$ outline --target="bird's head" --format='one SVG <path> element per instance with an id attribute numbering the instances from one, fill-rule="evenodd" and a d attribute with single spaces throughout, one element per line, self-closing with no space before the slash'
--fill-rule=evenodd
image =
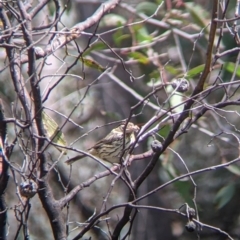
<path id="1" fill-rule="evenodd" d="M 125 133 L 129 134 L 130 132 L 130 134 L 136 132 L 140 131 L 139 130 L 139 127 L 133 123 L 132 122 L 128 122 L 126 127 L 126 123 L 122 123 L 118 128 L 119 128 L 119 131 L 124 132 L 124 128 L 125 129 Z"/>

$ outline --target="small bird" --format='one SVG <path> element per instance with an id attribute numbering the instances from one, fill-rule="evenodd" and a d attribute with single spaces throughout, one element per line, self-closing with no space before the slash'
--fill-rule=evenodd
<path id="1" fill-rule="evenodd" d="M 123 123 L 116 128 L 115 128 L 104 138 L 99 141 L 92 147 L 88 149 L 88 153 L 104 161 L 106 161 L 112 163 L 120 163 L 120 158 L 124 150 L 124 154 L 123 157 L 127 155 L 129 148 L 135 141 L 135 135 L 134 133 L 138 131 L 139 127 L 131 122 L 128 122 L 127 127 L 125 123 Z M 67 160 L 66 162 L 67 164 L 71 164 L 76 161 L 85 157 L 87 156 L 83 154 Z M 123 148 L 123 144 L 124 134 L 125 132 L 125 145 Z"/>

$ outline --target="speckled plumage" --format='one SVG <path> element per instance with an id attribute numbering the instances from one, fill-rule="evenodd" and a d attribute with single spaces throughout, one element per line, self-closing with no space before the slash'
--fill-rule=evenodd
<path id="1" fill-rule="evenodd" d="M 104 138 L 99 141 L 92 147 L 88 149 L 88 153 L 105 161 L 112 163 L 119 163 L 123 150 L 124 152 L 124 156 L 126 156 L 128 152 L 130 146 L 135 140 L 135 134 L 139 129 L 139 127 L 130 122 L 129 122 L 125 129 L 125 124 L 121 124 L 121 125 L 114 129 Z M 85 157 L 85 155 L 81 155 L 77 158 L 70 159 L 66 161 L 67 164 L 71 164 L 76 161 L 84 157 Z M 125 132 L 125 145 L 123 148 L 123 138 Z"/>

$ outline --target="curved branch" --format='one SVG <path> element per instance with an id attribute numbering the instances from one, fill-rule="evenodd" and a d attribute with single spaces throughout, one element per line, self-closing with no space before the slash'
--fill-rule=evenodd
<path id="1" fill-rule="evenodd" d="M 45 56 L 50 54 L 64 46 L 68 43 L 80 37 L 81 36 L 81 32 L 88 28 L 92 26 L 100 20 L 103 15 L 116 7 L 116 5 L 120 3 L 120 0 L 108 0 L 100 5 L 100 6 L 93 15 L 88 18 L 83 22 L 79 23 L 74 26 L 68 31 L 63 31 L 59 32 L 58 36 L 48 45 L 44 51 L 44 53 L 39 54 L 38 56 L 36 52 L 36 57 L 39 58 L 45 57 Z"/>

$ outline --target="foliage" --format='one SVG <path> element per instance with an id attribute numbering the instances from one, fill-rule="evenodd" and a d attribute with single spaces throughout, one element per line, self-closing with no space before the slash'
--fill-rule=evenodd
<path id="1" fill-rule="evenodd" d="M 240 212 L 238 205 L 240 197 L 239 192 L 239 108 L 240 102 L 239 79 L 240 73 L 239 64 L 238 5 L 228 0 L 199 1 L 165 0 L 124 2 L 119 0 L 97 1 L 97 6 L 91 1 L 84 3 L 80 1 L 0 1 L 0 74 L 1 78 L 0 99 L 0 239 L 154 239 L 196 239 L 238 239 L 240 235 L 238 224 Z M 130 122 L 140 126 L 135 142 L 127 149 L 123 147 L 118 165 L 111 165 L 88 153 L 88 149 L 122 123 Z M 72 165 L 66 165 L 65 160 L 80 160 Z"/>

